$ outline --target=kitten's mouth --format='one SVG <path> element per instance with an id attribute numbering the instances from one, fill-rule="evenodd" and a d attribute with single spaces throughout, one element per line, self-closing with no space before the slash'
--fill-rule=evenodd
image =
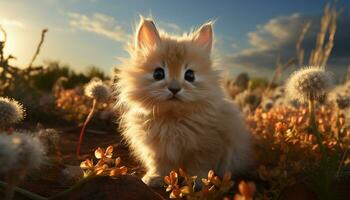
<path id="1" fill-rule="evenodd" d="M 175 95 L 174 95 L 169 98 L 167 99 L 170 101 L 180 101 L 180 99 Z"/>

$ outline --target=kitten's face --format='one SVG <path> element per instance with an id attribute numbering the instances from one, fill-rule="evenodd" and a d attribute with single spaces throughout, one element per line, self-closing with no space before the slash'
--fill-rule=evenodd
<path id="1" fill-rule="evenodd" d="M 217 73 L 211 69 L 210 51 L 212 42 L 212 30 L 210 24 L 203 26 L 194 37 L 193 39 L 177 39 L 165 37 L 160 37 L 154 25 L 151 21 L 144 20 L 139 29 L 135 48 L 139 48 L 139 52 L 134 61 L 134 67 L 127 69 L 128 82 L 124 84 L 128 91 L 128 98 L 141 104 L 148 107 L 174 105 L 180 106 L 186 104 L 191 104 L 205 102 L 207 98 L 212 96 L 218 91 L 212 91 L 217 89 Z"/>

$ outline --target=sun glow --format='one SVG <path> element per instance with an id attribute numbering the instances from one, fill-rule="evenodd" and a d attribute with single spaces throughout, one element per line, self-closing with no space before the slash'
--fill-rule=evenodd
<path id="1" fill-rule="evenodd" d="M 13 27 L 4 25 L 2 26 L 3 30 L 0 30 L 0 41 L 5 42 L 3 52 L 6 59 L 9 55 L 11 55 L 17 58 L 10 61 L 10 64 L 17 66 L 24 64 L 23 59 L 25 63 L 28 60 L 26 56 L 27 56 L 28 52 L 27 54 L 28 49 L 22 47 L 28 46 L 26 43 L 26 39 L 28 35 L 28 32 L 26 32 L 22 29 L 19 29 L 18 27 Z"/>
<path id="2" fill-rule="evenodd" d="M 5 38 L 6 38 L 5 49 L 4 47 L 5 54 L 10 54 L 14 52 L 16 48 L 16 39 L 15 39 L 17 35 L 14 31 L 7 31 L 6 29 L 6 37 L 4 32 L 0 32 L 0 41 L 5 42 Z M 11 35 L 11 37 L 8 36 Z"/>

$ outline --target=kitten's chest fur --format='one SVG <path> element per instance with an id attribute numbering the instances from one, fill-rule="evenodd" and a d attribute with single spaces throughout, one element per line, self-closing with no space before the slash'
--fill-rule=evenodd
<path id="1" fill-rule="evenodd" d="M 217 151 L 214 149 L 208 149 L 208 145 L 212 147 L 213 143 L 218 144 L 222 138 L 219 134 L 221 132 L 219 127 L 217 127 L 218 114 L 212 110 L 207 109 L 199 112 L 195 112 L 184 114 L 178 114 L 170 112 L 160 115 L 156 117 L 152 114 L 146 115 L 139 115 L 132 116 L 138 120 L 134 125 L 138 126 L 138 131 L 142 136 L 143 143 L 149 148 L 152 155 L 149 156 L 155 156 L 155 159 L 164 160 L 164 159 L 176 165 L 184 162 L 196 152 L 197 154 L 203 152 L 208 153 L 208 151 Z"/>

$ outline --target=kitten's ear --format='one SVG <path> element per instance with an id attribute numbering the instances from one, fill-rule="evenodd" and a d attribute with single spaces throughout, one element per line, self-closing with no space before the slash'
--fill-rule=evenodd
<path id="1" fill-rule="evenodd" d="M 156 45 L 160 43 L 160 37 L 158 32 L 153 21 L 149 19 L 144 19 L 141 15 L 140 23 L 138 27 L 138 30 L 136 34 L 136 39 L 135 44 L 136 48 L 143 48 L 141 47 L 151 48 Z"/>
<path id="2" fill-rule="evenodd" d="M 213 23 L 211 22 L 209 22 L 201 26 L 195 34 L 193 40 L 195 44 L 202 48 L 203 48 L 209 53 L 211 52 L 213 40 Z"/>

